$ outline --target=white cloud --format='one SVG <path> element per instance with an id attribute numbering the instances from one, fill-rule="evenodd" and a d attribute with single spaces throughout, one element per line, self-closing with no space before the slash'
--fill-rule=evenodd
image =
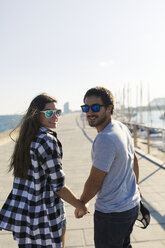
<path id="1" fill-rule="evenodd" d="M 113 65 L 115 63 L 111 60 L 107 60 L 109 61 L 100 61 L 99 64 L 100 67 L 109 67 Z"/>

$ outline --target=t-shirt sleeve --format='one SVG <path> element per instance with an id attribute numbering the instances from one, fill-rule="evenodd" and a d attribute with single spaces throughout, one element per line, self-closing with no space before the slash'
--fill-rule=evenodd
<path id="1" fill-rule="evenodd" d="M 38 149 L 40 165 L 42 166 L 45 171 L 45 175 L 46 173 L 48 177 L 48 183 L 50 183 L 53 188 L 53 189 L 55 192 L 60 190 L 60 189 L 64 187 L 65 181 L 65 175 L 62 169 L 61 155 L 60 150 L 57 143 L 53 138 L 49 137 L 46 139 L 42 140 L 40 147 Z"/>
<path id="2" fill-rule="evenodd" d="M 110 169 L 113 162 L 115 158 L 116 150 L 115 145 L 111 139 L 106 135 L 102 134 L 99 134 L 96 138 L 93 144 L 92 151 L 92 158 L 93 166 L 103 171 L 108 172 Z"/>

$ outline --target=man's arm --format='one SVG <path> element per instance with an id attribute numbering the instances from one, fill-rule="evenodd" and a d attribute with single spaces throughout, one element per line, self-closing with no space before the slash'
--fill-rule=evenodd
<path id="1" fill-rule="evenodd" d="M 93 198 L 97 193 L 100 189 L 104 180 L 104 178 L 107 173 L 92 166 L 89 177 L 88 178 L 84 185 L 84 189 L 82 194 L 80 198 L 81 201 L 85 204 Z M 77 218 L 81 218 L 84 214 L 78 209 L 76 209 L 75 212 L 75 217 Z"/>
<path id="2" fill-rule="evenodd" d="M 92 199 L 97 193 L 100 189 L 104 180 L 104 178 L 107 173 L 103 171 L 96 168 L 97 167 L 92 166 L 89 177 L 88 178 L 84 186 L 84 189 L 82 194 L 80 198 L 80 200 L 86 203 Z"/>
<path id="3" fill-rule="evenodd" d="M 136 178 L 136 182 L 138 185 L 139 180 L 139 167 L 137 158 L 135 154 L 134 155 L 134 169 L 133 167 Z M 139 185 L 138 188 L 141 198 L 143 198 L 141 191 L 139 187 Z"/>
<path id="4" fill-rule="evenodd" d="M 134 167 L 133 167 L 136 178 L 136 183 L 138 183 L 139 179 L 139 167 L 137 158 L 135 154 L 134 155 Z"/>

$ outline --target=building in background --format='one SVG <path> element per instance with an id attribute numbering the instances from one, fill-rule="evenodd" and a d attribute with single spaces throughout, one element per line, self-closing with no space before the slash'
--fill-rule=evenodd
<path id="1" fill-rule="evenodd" d="M 70 113 L 71 111 L 69 108 L 69 102 L 66 102 L 64 105 L 64 114 Z"/>

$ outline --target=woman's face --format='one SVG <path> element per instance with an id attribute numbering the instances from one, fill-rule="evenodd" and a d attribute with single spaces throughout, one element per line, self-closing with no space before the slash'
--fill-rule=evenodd
<path id="1" fill-rule="evenodd" d="M 57 126 L 58 118 L 55 114 L 54 112 L 52 116 L 53 117 L 47 118 L 46 119 L 45 113 L 41 113 L 41 125 L 46 128 L 51 129 L 55 129 Z M 43 111 L 50 110 L 54 110 L 58 109 L 56 107 L 56 103 L 54 102 L 50 102 L 52 103 L 47 103 L 44 108 Z"/>

